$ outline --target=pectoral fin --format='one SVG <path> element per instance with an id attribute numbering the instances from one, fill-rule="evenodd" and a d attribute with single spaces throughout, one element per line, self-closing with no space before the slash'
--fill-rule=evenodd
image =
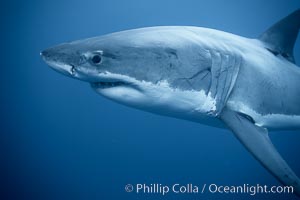
<path id="1" fill-rule="evenodd" d="M 243 115 L 225 108 L 220 115 L 220 119 L 232 130 L 235 135 L 239 140 L 255 158 L 281 182 L 285 185 L 289 186 L 293 186 L 294 192 L 300 197 L 300 180 L 277 151 L 269 138 L 267 130 L 261 127 L 255 125 L 251 119 Z"/>

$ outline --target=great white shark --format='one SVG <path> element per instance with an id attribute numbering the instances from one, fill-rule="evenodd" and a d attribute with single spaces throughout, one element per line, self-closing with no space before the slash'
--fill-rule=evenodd
<path id="1" fill-rule="evenodd" d="M 293 54 L 294 45 L 299 31 L 300 23 L 300 8 L 268 29 L 256 39 L 251 39 L 220 31 L 206 28 L 183 26 L 167 26 L 143 28 L 119 32 L 97 37 L 61 44 L 45 50 L 41 52 L 42 59 L 55 70 L 73 78 L 88 82 L 96 92 L 112 100 L 122 104 L 154 113 L 197 122 L 211 126 L 224 128 L 228 127 L 253 156 L 284 185 L 293 186 L 295 194 L 300 195 L 300 180 L 281 156 L 273 145 L 268 135 L 268 130 L 300 129 L 300 68 L 296 66 Z"/>

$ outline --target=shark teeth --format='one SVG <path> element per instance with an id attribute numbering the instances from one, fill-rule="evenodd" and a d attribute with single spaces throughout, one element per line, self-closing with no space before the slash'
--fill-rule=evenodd
<path id="1" fill-rule="evenodd" d="M 118 86 L 127 85 L 125 82 L 117 81 L 115 82 L 100 82 L 92 83 L 92 86 L 95 87 L 107 88 L 108 87 L 114 87 Z"/>

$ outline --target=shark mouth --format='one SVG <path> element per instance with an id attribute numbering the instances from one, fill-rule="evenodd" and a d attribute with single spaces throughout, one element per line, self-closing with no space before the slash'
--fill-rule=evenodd
<path id="1" fill-rule="evenodd" d="M 118 74 L 114 74 L 109 72 L 103 72 L 105 73 L 101 73 L 101 74 L 95 81 L 91 82 L 91 86 L 95 89 L 106 89 L 122 87 L 128 87 L 138 89 L 139 81 L 138 81 L 135 79 L 128 76 Z"/>
<path id="2" fill-rule="evenodd" d="M 129 86 L 130 84 L 131 83 L 120 81 L 113 81 L 111 82 L 99 82 L 91 83 L 92 87 L 94 88 L 98 88 L 102 89 L 115 87 L 124 86 Z"/>
<path id="3" fill-rule="evenodd" d="M 114 87 L 125 85 L 127 85 L 127 83 L 120 81 L 116 81 L 114 82 L 100 82 L 92 83 L 92 86 L 97 87 L 103 88 Z"/>

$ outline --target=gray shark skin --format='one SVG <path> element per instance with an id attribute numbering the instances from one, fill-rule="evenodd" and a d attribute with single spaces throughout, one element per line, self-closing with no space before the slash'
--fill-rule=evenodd
<path id="1" fill-rule="evenodd" d="M 230 129 L 238 139 L 258 161 L 284 185 L 292 186 L 295 194 L 300 195 L 300 180 L 276 150 L 268 136 L 268 130 L 295 129 L 300 129 L 300 68 L 296 66 L 293 54 L 293 50 L 300 26 L 300 10 L 297 10 L 274 25 L 256 39 L 251 39 L 207 28 L 180 26 L 150 27 L 119 32 L 97 37 L 62 44 L 42 51 L 41 55 L 45 62 L 55 70 L 69 76 L 89 83 L 96 92 L 116 102 L 135 108 L 162 115 L 193 121 L 212 126 Z"/>

